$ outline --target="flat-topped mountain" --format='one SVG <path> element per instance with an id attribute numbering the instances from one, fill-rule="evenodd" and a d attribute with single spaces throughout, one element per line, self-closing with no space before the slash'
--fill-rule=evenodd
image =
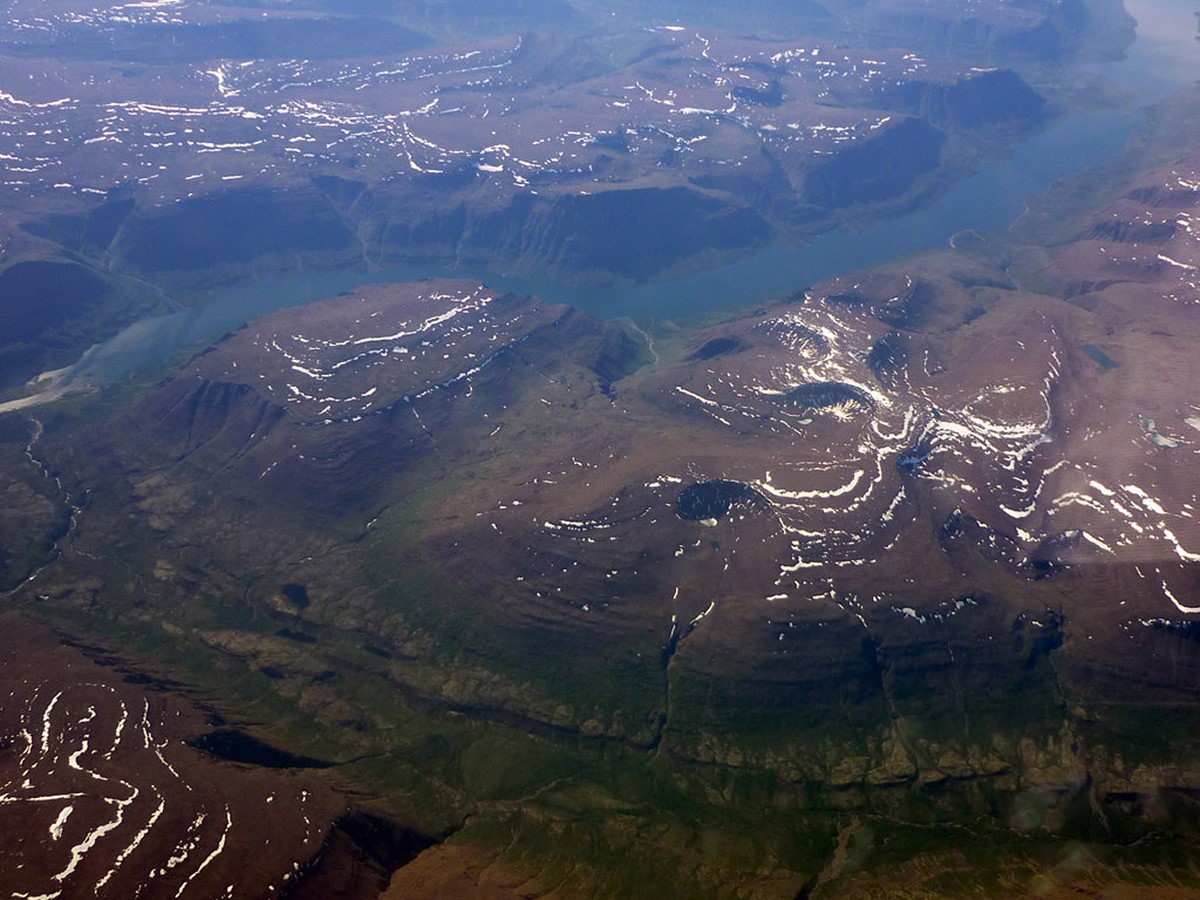
<path id="1" fill-rule="evenodd" d="M 38 589 L 67 607 L 84 601 L 85 572 L 119 616 L 113 570 L 86 555 L 116 545 L 142 580 L 141 615 L 170 615 L 211 652 L 230 655 L 327 721 L 355 718 L 347 689 L 364 677 L 392 686 L 409 709 L 435 710 L 584 747 L 611 746 L 674 764 L 745 768 L 830 797 L 850 790 L 855 808 L 885 810 L 935 787 L 968 807 L 983 784 L 1001 817 L 1018 816 L 1028 790 L 1047 791 L 1036 821 L 1056 832 L 1085 804 L 1135 830 L 1146 827 L 1139 786 L 1186 791 L 1196 773 L 1170 749 L 1189 721 L 1197 659 L 1192 636 L 1200 549 L 1188 356 L 1200 324 L 1192 314 L 1194 240 L 1186 226 L 1200 195 L 1193 161 L 1183 160 L 1134 185 L 1025 277 L 961 252 L 831 281 L 751 315 L 694 332 L 655 335 L 460 280 L 372 286 L 261 318 L 216 344 L 87 439 L 42 438 L 70 490 L 92 492 L 59 564 Z M 351 747 L 399 746 L 391 738 L 362 716 Z M 1170 733 L 1151 747 L 1141 737 L 1150 722 Z M 312 685 L 323 668 L 348 680 Z M 1079 286 L 1083 269 L 1104 283 Z"/>

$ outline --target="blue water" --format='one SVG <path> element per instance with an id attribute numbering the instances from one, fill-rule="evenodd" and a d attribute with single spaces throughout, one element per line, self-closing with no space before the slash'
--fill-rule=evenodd
<path id="1" fill-rule="evenodd" d="M 494 285 L 574 305 L 605 316 L 648 315 L 675 317 L 722 308 L 746 306 L 763 299 L 780 296 L 835 275 L 947 245 L 953 235 L 966 229 L 995 230 L 1009 226 L 1024 210 L 1026 199 L 1058 179 L 1119 156 L 1142 116 L 1132 112 L 1106 112 L 1074 115 L 1050 131 L 1021 144 L 1011 159 L 986 165 L 932 205 L 914 213 L 854 231 L 841 230 L 827 233 L 806 246 L 773 247 L 729 265 L 677 280 L 623 288 L 579 289 L 515 279 L 495 279 Z"/>
<path id="2" fill-rule="evenodd" d="M 141 321 L 88 352 L 70 376 L 92 382 L 119 380 L 184 348 L 204 344 L 270 310 L 304 303 L 353 289 L 359 285 L 431 277 L 476 277 L 496 289 L 535 295 L 547 301 L 567 303 L 604 317 L 638 316 L 681 317 L 715 310 L 737 308 L 784 295 L 835 275 L 946 246 L 952 235 L 965 230 L 992 231 L 1006 228 L 1023 212 L 1027 200 L 1061 178 L 1077 174 L 1118 157 L 1142 119 L 1137 106 L 1196 78 L 1199 71 L 1196 38 L 1196 0 L 1126 0 L 1126 6 L 1138 21 L 1138 37 L 1125 59 L 1100 70 L 1130 93 L 1127 110 L 1072 114 L 1052 129 L 1018 145 L 1011 158 L 987 164 L 932 205 L 914 213 L 854 231 L 830 231 L 807 246 L 774 246 L 728 265 L 679 279 L 632 286 L 583 287 L 549 279 L 513 278 L 485 271 L 434 266 L 406 266 L 373 271 L 353 270 L 293 274 L 259 278 L 212 291 L 206 301 L 186 311 Z"/>

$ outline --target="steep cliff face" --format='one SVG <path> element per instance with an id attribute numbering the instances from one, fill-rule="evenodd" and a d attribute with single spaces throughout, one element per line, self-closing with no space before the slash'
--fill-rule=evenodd
<path id="1" fill-rule="evenodd" d="M 827 209 L 832 209 L 889 200 L 906 193 L 919 178 L 932 172 L 938 165 L 946 135 L 921 119 L 906 119 L 881 131 L 878 136 L 837 153 L 828 161 L 814 167 L 805 178 L 803 196 L 806 201 Z"/>
<path id="2" fill-rule="evenodd" d="M 1057 60 L 1077 51 L 1115 56 L 1132 37 L 1128 21 L 1126 29 L 1106 28 L 1097 35 L 1090 26 L 1098 11 L 1081 0 L 1062 2 L 1027 0 L 964 12 L 960 5 L 949 2 L 906 4 L 897 0 L 884 0 L 878 3 L 868 3 L 856 11 L 855 17 L 868 28 L 891 27 L 894 40 L 898 33 L 927 47 L 981 54 L 1017 54 L 1041 60 Z"/>
<path id="3" fill-rule="evenodd" d="M 526 197 L 516 199 L 508 211 L 480 222 L 463 237 L 462 246 L 466 256 L 487 259 L 493 254 L 516 261 L 520 269 L 530 271 L 551 268 L 567 271 L 596 272 L 609 271 L 626 278 L 645 279 L 705 251 L 733 252 L 764 243 L 772 230 L 760 213 L 729 196 L 685 187 L 631 188 L 559 196 L 548 203 L 533 203 Z"/>
<path id="4" fill-rule="evenodd" d="M 16 386 L 56 363 L 68 365 L 73 352 L 73 331 L 91 316 L 95 318 L 114 289 L 105 279 L 83 266 L 68 262 L 24 261 L 0 270 L 0 388 Z"/>
<path id="5" fill-rule="evenodd" d="M 948 84 L 932 84 L 915 81 L 895 87 L 884 94 L 889 101 L 934 124 L 963 128 L 977 128 L 993 125 L 1015 124 L 1022 129 L 1036 127 L 1045 121 L 1045 100 L 1028 86 L 1015 72 L 1005 69 L 991 69 Z"/>
<path id="6" fill-rule="evenodd" d="M 244 267 L 264 259 L 278 263 L 295 258 L 352 259 L 359 246 L 353 232 L 315 189 L 282 191 L 234 191 L 197 198 L 167 207 L 142 209 L 126 220 L 109 251 L 116 266 L 151 275 L 180 272 L 208 278 L 225 268 Z"/>

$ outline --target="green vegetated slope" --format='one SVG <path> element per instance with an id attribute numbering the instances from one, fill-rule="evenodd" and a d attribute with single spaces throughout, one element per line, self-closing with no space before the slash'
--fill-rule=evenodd
<path id="1" fill-rule="evenodd" d="M 842 281 L 745 318 L 694 332 L 656 328 L 656 353 L 635 330 L 513 297 L 497 297 L 459 332 L 397 339 L 408 349 L 392 367 L 340 366 L 320 354 L 293 364 L 337 373 L 321 390 L 360 411 L 333 421 L 332 402 L 275 387 L 298 382 L 289 365 L 267 366 L 276 345 L 344 351 L 328 335 L 406 331 L 393 323 L 458 285 L 382 287 L 255 322 L 167 377 L 39 411 L 44 434 L 12 426 L 6 434 L 15 481 L 35 485 L 45 465 L 81 510 L 67 534 L 47 517 L 48 567 L 15 595 L 24 607 L 189 685 L 240 728 L 291 753 L 334 765 L 324 773 L 440 843 L 395 874 L 393 895 L 726 896 L 1022 896 L 1069 889 L 1194 891 L 1194 638 L 1154 584 L 1139 583 L 1132 564 L 1091 560 L 1063 533 L 1025 559 L 972 496 L 1001 490 L 979 475 L 959 506 L 925 473 L 974 479 L 953 457 L 900 447 L 885 476 L 911 492 L 895 551 L 827 574 L 833 585 L 771 602 L 755 591 L 755 579 L 791 557 L 776 528 L 787 506 L 733 505 L 711 526 L 678 517 L 674 504 L 686 480 L 751 471 L 856 444 L 865 421 L 939 373 L 986 383 L 1006 376 L 980 348 L 1009 337 L 1033 346 L 1047 334 L 1030 316 L 1050 315 L 1070 354 L 1052 394 L 1056 445 L 1081 453 L 1072 435 L 1138 426 L 1079 400 L 1122 398 L 1124 386 L 1149 382 L 1186 344 L 1187 322 L 1154 360 L 1118 353 L 1117 368 L 1098 366 L 1081 347 L 1111 326 L 1125 328 L 1130 347 L 1157 331 L 1165 268 L 1065 301 L 1016 289 L 988 258 L 1013 251 L 989 244 L 905 267 L 918 289 L 896 294 L 899 272 Z M 798 411 L 747 395 L 732 427 L 683 395 L 761 377 L 826 350 L 823 365 L 861 366 L 873 401 L 842 406 L 828 386 Z M 843 324 L 831 340 L 889 341 L 889 353 L 821 349 L 817 328 L 831 315 Z M 1058 279 L 1071 284 L 1092 227 L 1082 222 L 1079 240 L 1055 249 Z M 1136 458 L 1170 473 L 1181 458 L 1145 442 Z M 919 413 L 932 425 L 958 414 L 948 398 Z M 875 608 L 849 602 L 870 588 L 892 598 Z M 1178 506 L 1164 481 L 1155 502 Z"/>

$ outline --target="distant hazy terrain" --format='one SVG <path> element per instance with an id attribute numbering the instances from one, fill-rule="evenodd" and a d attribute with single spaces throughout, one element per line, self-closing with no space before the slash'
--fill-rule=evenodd
<path id="1" fill-rule="evenodd" d="M 0 382 L 8 387 L 68 362 L 119 323 L 194 300 L 176 291 L 298 266 L 469 265 L 477 270 L 593 281 L 638 279 L 696 268 L 767 245 L 914 207 L 1019 136 L 1043 126 L 1063 109 L 1009 69 L 1008 53 L 1052 94 L 1068 59 L 1118 53 L 1129 37 L 1119 11 L 1063 4 L 983 5 L 964 21 L 950 8 L 929 7 L 920 17 L 885 5 L 856 6 L 850 14 L 816 5 L 765 6 L 747 20 L 724 9 L 498 4 L 383 3 L 363 5 L 186 3 L 182 0 L 90 8 L 68 3 L 10 3 L 0 46 L 0 153 L 6 164 L 0 233 L 6 306 L 23 324 L 0 338 Z M 21 265 L 66 258 L 74 268 Z M 56 295 L 50 310 L 38 299 L 42 284 Z"/>

